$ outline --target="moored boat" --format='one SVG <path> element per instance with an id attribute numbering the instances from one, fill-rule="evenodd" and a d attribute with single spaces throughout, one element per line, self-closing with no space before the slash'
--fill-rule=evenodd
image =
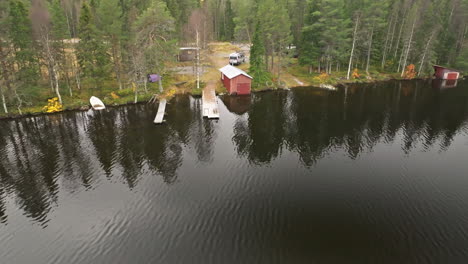
<path id="1" fill-rule="evenodd" d="M 93 109 L 96 110 L 101 110 L 105 109 L 105 106 L 103 102 L 98 98 L 94 96 L 93 95 L 90 99 L 90 103 Z"/>

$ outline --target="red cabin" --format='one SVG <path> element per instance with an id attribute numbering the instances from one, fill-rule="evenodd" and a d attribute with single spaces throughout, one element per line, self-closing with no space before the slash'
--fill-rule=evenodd
<path id="1" fill-rule="evenodd" d="M 441 66 L 435 65 L 433 66 L 435 71 L 434 76 L 436 76 L 434 77 L 438 79 L 449 80 L 456 80 L 459 78 L 460 74 L 458 70 L 451 69 Z"/>
<path id="2" fill-rule="evenodd" d="M 234 94 L 243 95 L 250 94 L 251 90 L 251 83 L 252 77 L 243 71 L 231 65 L 227 65 L 220 69 L 221 73 L 221 79 L 229 94 Z"/>

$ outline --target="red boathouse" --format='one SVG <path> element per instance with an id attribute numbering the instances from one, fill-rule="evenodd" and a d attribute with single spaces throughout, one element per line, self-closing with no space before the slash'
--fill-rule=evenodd
<path id="1" fill-rule="evenodd" d="M 438 79 L 449 80 L 456 80 L 459 78 L 460 74 L 458 70 L 456 70 L 448 68 L 441 66 L 435 65 L 433 66 L 435 71 L 434 76 L 436 76 L 434 77 Z"/>
<path id="2" fill-rule="evenodd" d="M 250 94 L 251 90 L 251 83 L 252 77 L 245 72 L 231 65 L 227 65 L 220 69 L 221 73 L 221 79 L 229 94 L 233 94 L 244 95 Z"/>

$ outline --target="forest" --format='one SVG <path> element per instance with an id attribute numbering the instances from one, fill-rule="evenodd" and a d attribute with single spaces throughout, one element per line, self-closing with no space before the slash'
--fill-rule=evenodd
<path id="1" fill-rule="evenodd" d="M 214 41 L 251 43 L 249 72 L 254 78 L 254 85 L 260 86 L 268 79 L 281 79 L 281 71 L 294 63 L 307 70 L 310 75 L 343 73 L 349 80 L 351 71 L 355 70 L 368 77 L 381 73 L 391 73 L 402 76 L 408 65 L 413 65 L 418 76 L 423 77 L 432 75 L 431 65 L 438 64 L 468 72 L 468 0 L 206 0 L 0 0 L 0 91 L 3 115 L 10 113 L 40 112 L 49 98 L 55 97 L 60 109 L 86 105 L 90 95 L 108 95 L 114 99 L 141 94 L 141 99 L 160 92 L 157 86 L 147 83 L 147 73 L 162 74 L 165 85 L 171 78 L 170 66 L 177 60 L 178 47 L 196 44 L 197 35 L 202 49 Z"/>

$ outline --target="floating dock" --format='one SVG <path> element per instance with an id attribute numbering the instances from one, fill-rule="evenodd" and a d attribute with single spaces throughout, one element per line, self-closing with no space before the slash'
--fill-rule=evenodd
<path id="1" fill-rule="evenodd" d="M 165 121 L 162 119 L 164 118 L 166 103 L 166 99 L 161 99 L 159 103 L 159 105 L 157 113 L 155 118 L 154 121 L 155 124 L 159 124 Z"/>
<path id="2" fill-rule="evenodd" d="M 206 117 L 210 119 L 219 119 L 219 115 L 218 106 L 217 100 L 214 88 L 210 89 L 211 87 L 208 86 L 203 90 L 202 95 L 202 113 L 203 117 Z"/>

